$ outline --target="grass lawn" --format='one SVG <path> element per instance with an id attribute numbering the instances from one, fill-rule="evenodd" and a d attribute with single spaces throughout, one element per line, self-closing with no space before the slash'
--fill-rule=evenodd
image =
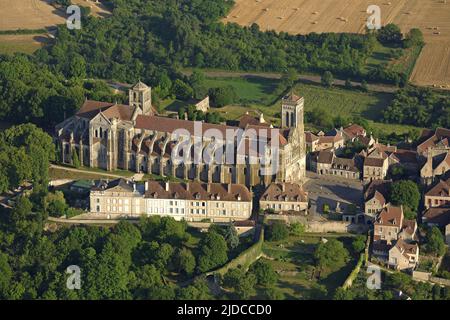
<path id="1" fill-rule="evenodd" d="M 336 288 L 342 285 L 352 270 L 357 260 L 356 256 L 352 256 L 349 262 L 344 266 L 337 270 L 324 270 L 318 278 L 318 272 L 315 267 L 314 257 L 313 256 L 316 248 L 321 240 L 321 236 L 317 235 L 305 235 L 300 237 L 295 237 L 291 236 L 287 240 L 279 242 L 265 242 L 263 248 L 263 253 L 267 256 L 267 260 L 274 268 L 279 273 L 280 277 L 276 287 L 284 294 L 286 299 L 323 299 L 332 297 Z M 324 235 L 326 239 L 335 238 L 343 242 L 347 249 L 351 252 L 350 246 L 352 239 L 349 235 L 334 235 Z"/>
<path id="2" fill-rule="evenodd" d="M 248 77 L 208 78 L 205 80 L 205 84 L 208 88 L 212 88 L 228 86 L 232 86 L 235 90 L 239 99 L 238 104 L 242 105 L 251 104 L 255 104 L 269 106 L 278 100 L 279 96 L 275 93 L 280 81 L 276 79 L 271 79 L 260 77 L 252 77 Z"/>
<path id="3" fill-rule="evenodd" d="M 89 168 L 83 167 L 79 169 L 87 172 L 76 172 L 65 169 L 57 168 L 49 168 L 49 176 L 51 180 L 66 179 L 80 180 L 81 179 L 113 179 L 115 178 L 107 175 L 108 174 L 120 175 L 126 177 L 130 177 L 134 175 L 134 173 L 130 171 L 120 170 L 109 172 L 107 172 L 101 169 L 95 168 Z M 102 175 L 103 172 L 106 175 Z"/>

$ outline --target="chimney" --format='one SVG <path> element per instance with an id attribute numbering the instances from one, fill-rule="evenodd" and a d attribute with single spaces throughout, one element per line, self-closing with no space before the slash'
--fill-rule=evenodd
<path id="1" fill-rule="evenodd" d="M 211 191 L 211 183 L 207 183 L 207 192 L 210 193 Z"/>
<path id="2" fill-rule="evenodd" d="M 148 191 L 148 181 L 145 181 L 145 191 Z"/>
<path id="3" fill-rule="evenodd" d="M 286 188 L 285 183 L 280 184 L 282 185 L 282 192 L 285 192 L 286 190 Z"/>
<path id="4" fill-rule="evenodd" d="M 165 191 L 169 191 L 169 182 L 165 182 Z"/>
<path id="5" fill-rule="evenodd" d="M 184 114 L 184 120 L 190 120 L 188 118 L 188 114 L 186 111 Z"/>
<path id="6" fill-rule="evenodd" d="M 136 190 L 136 184 L 137 183 L 133 182 L 133 192 L 136 192 L 137 188 Z"/>
<path id="7" fill-rule="evenodd" d="M 189 193 L 190 189 L 190 184 L 188 181 L 186 184 L 186 191 L 188 191 Z"/>
<path id="8" fill-rule="evenodd" d="M 228 193 L 232 194 L 231 193 L 231 186 L 232 186 L 230 182 L 227 187 L 228 187 L 228 191 L 227 189 Z"/>

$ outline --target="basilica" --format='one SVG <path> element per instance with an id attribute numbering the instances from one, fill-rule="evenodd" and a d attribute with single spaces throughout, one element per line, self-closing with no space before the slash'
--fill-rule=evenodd
<path id="1" fill-rule="evenodd" d="M 210 183 L 226 183 L 241 184 L 251 187 L 258 185 L 268 185 L 273 182 L 293 182 L 300 183 L 304 181 L 306 166 L 306 153 L 303 116 L 304 110 L 304 99 L 291 92 L 282 98 L 281 113 L 281 128 L 276 128 L 266 123 L 263 117 L 255 118 L 247 114 L 238 119 L 233 125 L 203 123 L 158 115 L 152 106 L 151 95 L 151 88 L 140 82 L 129 89 L 129 105 L 86 100 L 77 113 L 56 126 L 56 137 L 63 163 L 72 164 L 75 152 L 82 166 L 104 169 L 110 171 L 120 169 Z M 210 155 L 208 161 L 203 161 L 206 153 Z"/>

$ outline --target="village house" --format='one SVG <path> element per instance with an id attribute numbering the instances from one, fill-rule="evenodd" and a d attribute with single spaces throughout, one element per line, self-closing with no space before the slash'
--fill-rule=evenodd
<path id="1" fill-rule="evenodd" d="M 406 175 L 416 177 L 418 173 L 419 169 L 419 165 L 417 152 L 412 150 L 401 149 L 397 149 L 397 150 L 391 153 L 387 152 L 389 155 L 389 170 L 392 170 L 397 167 L 402 168 L 405 172 Z"/>
<path id="2" fill-rule="evenodd" d="M 450 224 L 450 207 L 446 206 L 448 207 L 432 207 L 428 208 L 423 212 L 422 217 L 422 223 L 427 225 L 431 227 L 436 226 L 440 228 L 444 228 L 448 225 Z"/>
<path id="3" fill-rule="evenodd" d="M 450 136 L 450 130 L 443 128 L 438 128 L 434 131 L 427 129 L 423 130 L 420 138 L 419 139 L 421 142 L 417 147 L 418 154 L 426 158 L 429 152 L 434 149 L 445 149 L 450 150 L 449 142 Z"/>
<path id="4" fill-rule="evenodd" d="M 398 207 L 388 204 L 378 215 L 374 223 L 373 249 L 372 254 L 379 259 L 384 260 L 391 267 L 398 270 L 414 269 L 418 262 L 419 246 L 413 242 L 416 240 L 417 225 L 416 221 L 404 219 L 403 206 Z M 404 258 L 400 258 L 401 254 Z"/>
<path id="5" fill-rule="evenodd" d="M 356 124 L 352 124 L 342 129 L 344 135 L 346 140 L 354 141 L 355 138 L 361 137 L 365 137 L 367 136 L 367 132 L 366 131 L 362 126 Z"/>
<path id="6" fill-rule="evenodd" d="M 364 202 L 365 218 L 366 222 L 373 221 L 376 217 L 386 206 L 388 202 L 389 189 L 392 182 L 391 180 L 374 180 L 367 184 L 364 188 Z"/>
<path id="7" fill-rule="evenodd" d="M 387 175 L 388 171 L 389 165 L 388 155 L 382 150 L 376 148 L 364 157 L 363 164 L 363 179 L 365 182 L 369 182 L 373 180 L 384 180 Z"/>
<path id="8" fill-rule="evenodd" d="M 107 215 L 111 217 L 137 217 L 143 215 L 150 216 L 155 215 L 172 217 L 177 220 L 196 221 L 225 222 L 248 220 L 252 213 L 252 194 L 244 185 L 230 184 L 191 182 L 182 183 L 172 182 L 146 181 L 144 185 L 122 179 L 118 179 L 110 182 L 101 182 L 92 188 L 90 195 L 91 213 Z"/>
<path id="9" fill-rule="evenodd" d="M 308 208 L 308 200 L 306 192 L 303 190 L 302 185 L 290 183 L 273 183 L 267 187 L 260 199 L 260 208 L 264 210 L 270 210 L 279 213 L 299 213 L 301 212 L 306 215 Z"/>
<path id="10" fill-rule="evenodd" d="M 333 151 L 326 150 L 313 153 L 309 155 L 310 170 L 320 175 L 332 175 L 350 179 L 354 179 L 359 180 L 361 171 L 358 164 L 357 160 L 355 158 L 349 159 L 345 158 L 337 157 Z"/>
<path id="11" fill-rule="evenodd" d="M 424 197 L 424 206 L 426 209 L 432 207 L 439 207 L 447 205 L 450 205 L 450 178 L 446 180 L 440 180 L 425 192 Z"/>
<path id="12" fill-rule="evenodd" d="M 416 266 L 419 260 L 419 246 L 416 244 L 411 244 L 406 242 L 402 239 L 399 239 L 395 244 L 389 251 L 389 256 L 388 265 L 397 270 L 413 270 Z"/>
<path id="13" fill-rule="evenodd" d="M 305 134 L 305 140 L 307 152 L 314 152 L 318 150 L 318 146 L 319 138 L 318 136 L 309 131 L 306 131 Z"/>
<path id="14" fill-rule="evenodd" d="M 445 176 L 450 170 L 450 150 L 437 148 L 432 148 L 434 149 L 429 149 L 424 163 L 420 170 L 421 183 L 425 185 L 429 185 L 441 178 Z"/>
<path id="15" fill-rule="evenodd" d="M 316 151 L 328 150 L 332 150 L 334 151 L 339 150 L 343 148 L 345 144 L 345 141 L 342 132 L 338 132 L 334 135 L 324 135 L 321 131 L 318 135 L 318 139 L 317 144 Z"/>

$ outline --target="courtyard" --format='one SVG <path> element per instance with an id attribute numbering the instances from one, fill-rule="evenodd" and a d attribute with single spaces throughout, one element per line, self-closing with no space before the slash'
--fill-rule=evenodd
<path id="1" fill-rule="evenodd" d="M 323 209 L 324 205 L 328 205 L 330 211 L 337 211 L 346 212 L 350 205 L 356 206 L 356 211 L 362 211 L 363 203 L 363 185 L 361 181 L 331 176 L 319 175 L 313 172 L 307 171 L 307 176 L 308 180 L 304 185 L 304 189 L 308 194 L 310 207 L 309 212 L 310 215 L 319 216 L 323 215 Z"/>

